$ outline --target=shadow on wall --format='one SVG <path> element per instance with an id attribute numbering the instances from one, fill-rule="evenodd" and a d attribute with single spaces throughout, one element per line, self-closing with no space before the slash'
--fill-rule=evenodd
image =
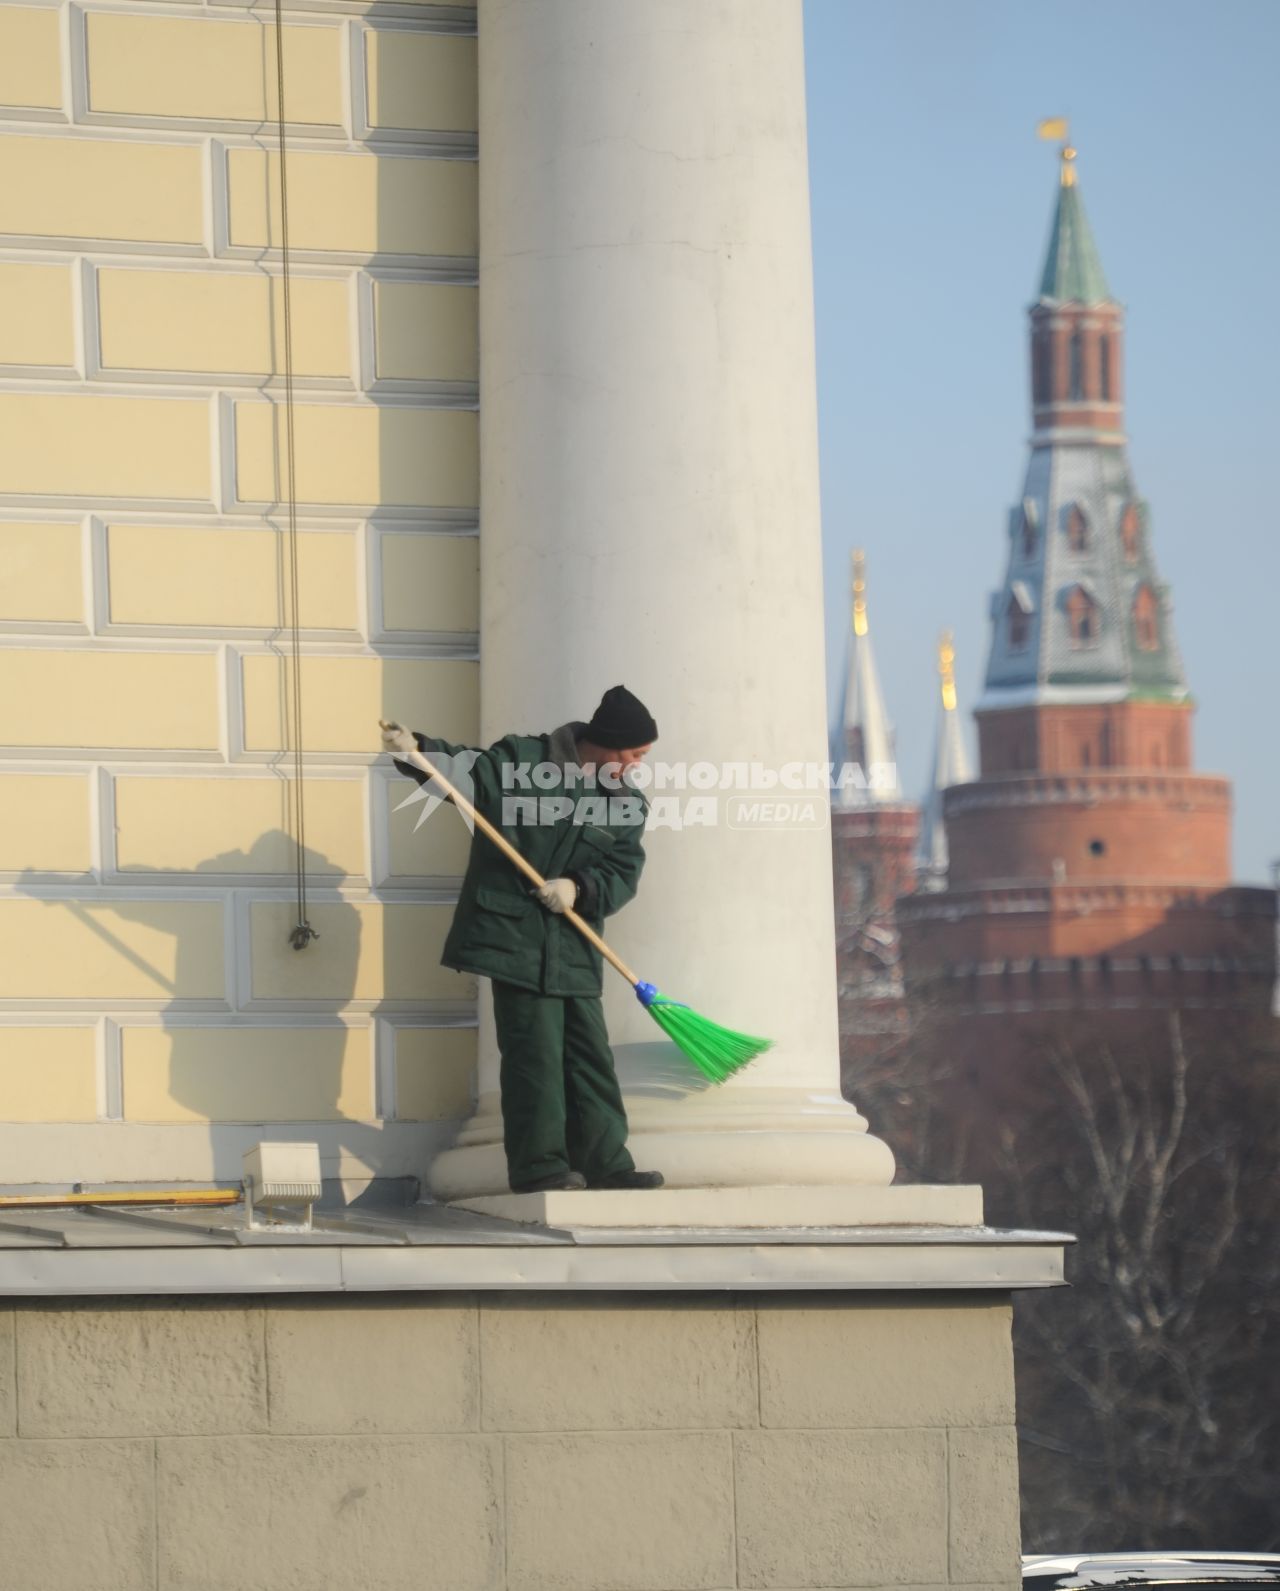
<path id="1" fill-rule="evenodd" d="M 108 1088 L 107 1113 L 134 1127 L 197 1128 L 206 1134 L 204 1153 L 187 1137 L 178 1140 L 182 1180 L 238 1182 L 243 1152 L 262 1138 L 319 1139 L 325 1180 L 342 1181 L 353 1198 L 374 1178 L 421 1176 L 429 1159 L 456 1131 L 456 1121 L 413 1123 L 410 1134 L 389 1139 L 383 1117 L 395 1107 L 377 1098 L 372 1028 L 345 1022 L 342 1014 L 359 992 L 362 914 L 332 887 L 346 875 L 329 857 L 306 850 L 310 916 L 321 936 L 299 951 L 288 940 L 298 912 L 284 873 L 296 847 L 283 828 L 262 833 L 249 849 L 223 852 L 182 871 L 188 890 L 173 871 L 135 867 L 116 877 L 120 892 L 86 899 L 52 893 L 49 875 L 28 871 L 17 881 L 20 891 L 76 918 L 83 929 L 84 963 L 99 959 L 98 978 L 86 967 L 88 982 L 130 990 L 102 1001 L 117 1010 L 122 1029 L 119 1072 Z M 152 898 L 138 899 L 140 889 L 154 889 Z"/>

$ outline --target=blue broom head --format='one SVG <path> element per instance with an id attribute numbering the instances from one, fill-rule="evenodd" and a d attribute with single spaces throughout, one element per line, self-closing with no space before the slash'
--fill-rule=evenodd
<path id="1" fill-rule="evenodd" d="M 773 1041 L 730 1030 L 701 1015 L 686 1005 L 667 999 L 652 984 L 642 983 L 636 986 L 637 996 L 663 1031 L 708 1079 L 716 1083 L 725 1081 L 770 1047 Z"/>

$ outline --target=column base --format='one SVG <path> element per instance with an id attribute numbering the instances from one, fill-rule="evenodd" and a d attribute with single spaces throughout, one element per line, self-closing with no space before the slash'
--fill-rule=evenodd
<path id="1" fill-rule="evenodd" d="M 457 1206 L 512 1222 L 570 1229 L 589 1228 L 629 1229 L 696 1228 L 725 1229 L 847 1228 L 876 1226 L 974 1228 L 982 1225 L 983 1205 L 981 1187 L 908 1185 L 897 1187 L 838 1187 L 782 1186 L 674 1188 L 645 1191 L 586 1190 L 480 1196 L 455 1200 Z"/>
<path id="2" fill-rule="evenodd" d="M 627 1097 L 631 1131 L 627 1144 L 639 1169 L 662 1171 L 669 1189 L 753 1189 L 769 1187 L 884 1188 L 892 1182 L 895 1166 L 890 1148 L 867 1131 L 864 1117 L 836 1095 L 806 1095 L 790 1089 L 724 1088 L 675 1100 Z M 485 1097 L 476 1116 L 464 1127 L 457 1146 L 440 1154 L 429 1168 L 429 1185 L 435 1197 L 449 1201 L 510 1194 L 497 1098 Z"/>

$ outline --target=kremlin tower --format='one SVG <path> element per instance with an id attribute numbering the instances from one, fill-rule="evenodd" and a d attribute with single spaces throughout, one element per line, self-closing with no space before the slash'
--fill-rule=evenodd
<path id="1" fill-rule="evenodd" d="M 984 693 L 977 707 L 980 776 L 938 792 L 947 849 L 935 841 L 937 814 L 925 813 L 932 888 L 903 896 L 897 909 L 908 992 L 928 989 L 945 1000 L 955 1040 L 976 1039 L 979 1054 L 1007 1052 L 1050 1012 L 1136 1013 L 1155 1010 L 1266 1011 L 1274 968 L 1272 892 L 1230 882 L 1231 789 L 1228 780 L 1192 768 L 1192 703 L 1174 635 L 1171 599 L 1154 563 L 1151 514 L 1132 477 L 1123 426 L 1123 309 L 1111 295 L 1084 211 L 1071 147 L 1063 146 L 1055 212 L 1038 295 L 1029 312 L 1032 433 L 1024 487 L 1008 519 L 1006 576 L 990 602 L 991 638 Z"/>

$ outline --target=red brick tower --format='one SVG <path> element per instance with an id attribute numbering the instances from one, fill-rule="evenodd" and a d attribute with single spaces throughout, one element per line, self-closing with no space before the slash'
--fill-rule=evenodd
<path id="1" fill-rule="evenodd" d="M 1266 1011 L 1274 968 L 1274 894 L 1230 883 L 1231 790 L 1226 778 L 1194 772 L 1191 747 L 1192 706 L 1173 632 L 1170 600 L 1152 559 L 1150 512 L 1134 486 L 1127 455 L 1122 402 L 1123 309 L 1110 295 L 1076 185 L 1073 149 L 1064 146 L 1056 209 L 1038 298 L 1030 310 L 1033 437 L 1022 500 L 1009 516 L 1007 575 L 991 606 L 992 634 L 984 694 L 977 708 L 981 775 L 944 796 L 950 867 L 945 891 L 904 898 L 897 909 L 909 989 L 939 995 L 988 1054 L 1023 1044 L 1028 1027 L 1055 1013 L 1091 1011 L 1107 1022 L 1151 1010 Z"/>
<path id="2" fill-rule="evenodd" d="M 842 1071 L 855 1089 L 859 1072 L 891 1058 L 907 1033 L 907 1018 L 894 909 L 896 898 L 914 888 L 920 809 L 902 797 L 896 765 L 894 731 L 886 709 L 875 665 L 867 614 L 864 554 L 853 553 L 853 598 L 848 667 L 839 727 L 833 746 L 833 761 L 847 776 L 832 798 L 832 830 Z"/>

